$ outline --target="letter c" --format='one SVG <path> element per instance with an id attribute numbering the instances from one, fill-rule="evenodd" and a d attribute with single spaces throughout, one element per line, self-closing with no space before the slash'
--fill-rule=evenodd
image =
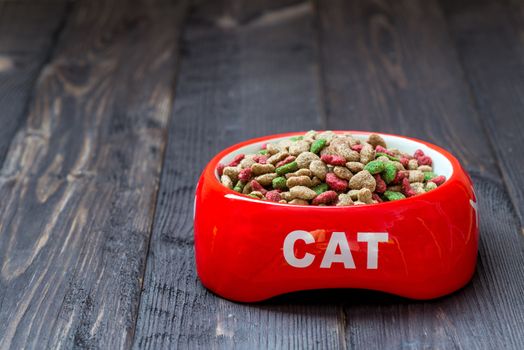
<path id="1" fill-rule="evenodd" d="M 314 254 L 306 253 L 303 258 L 296 258 L 294 251 L 294 247 L 297 240 L 301 240 L 308 244 L 314 243 L 315 241 L 314 237 L 309 232 L 301 230 L 296 230 L 289 233 L 284 240 L 283 251 L 284 256 L 287 263 L 292 266 L 298 268 L 303 268 L 307 267 L 311 265 L 315 257 Z"/>

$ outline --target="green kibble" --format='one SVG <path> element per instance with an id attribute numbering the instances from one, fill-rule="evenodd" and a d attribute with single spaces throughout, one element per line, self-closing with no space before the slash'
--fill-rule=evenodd
<path id="1" fill-rule="evenodd" d="M 257 152 L 259 153 L 257 154 L 266 155 L 268 154 L 268 151 L 264 149 Z"/>
<path id="2" fill-rule="evenodd" d="M 385 153 L 378 152 L 377 154 L 376 152 L 375 158 L 380 158 L 378 157 L 384 156 L 388 158 L 388 159 L 392 161 L 396 161 L 399 162 L 400 160 L 401 159 L 392 156 Z"/>
<path id="3" fill-rule="evenodd" d="M 297 171 L 298 169 L 298 165 L 296 161 L 294 161 L 279 167 L 274 171 L 280 176 L 281 176 L 287 173 Z"/>
<path id="4" fill-rule="evenodd" d="M 317 194 L 320 194 L 329 190 L 329 186 L 325 183 L 322 183 L 312 188 Z"/>
<path id="5" fill-rule="evenodd" d="M 249 193 L 251 194 L 247 194 L 247 196 L 258 199 L 260 199 L 259 196 L 258 196 L 255 194 Z"/>
<path id="6" fill-rule="evenodd" d="M 319 139 L 317 140 L 316 140 L 312 143 L 310 148 L 310 152 L 317 154 L 324 148 L 327 142 L 325 139 Z"/>
<path id="7" fill-rule="evenodd" d="M 237 192 L 241 193 L 245 185 L 245 183 L 240 180 L 239 180 L 234 187 L 233 190 Z"/>
<path id="8" fill-rule="evenodd" d="M 272 180 L 272 185 L 274 189 L 282 189 L 280 190 L 286 189 L 286 178 L 284 177 L 278 177 Z"/>
<path id="9" fill-rule="evenodd" d="M 434 172 L 428 171 L 429 172 L 424 172 L 424 181 L 429 181 L 437 176 Z"/>
<path id="10" fill-rule="evenodd" d="M 397 169 L 392 163 L 385 163 L 384 165 L 384 169 L 382 173 L 382 177 L 383 179 L 386 183 L 387 184 L 391 183 L 395 178 L 396 177 Z"/>
<path id="11" fill-rule="evenodd" d="M 292 137 L 288 140 L 293 141 L 298 141 L 303 139 L 303 136 L 294 136 L 296 137 Z"/>
<path id="12" fill-rule="evenodd" d="M 382 172 L 385 168 L 385 163 L 381 161 L 375 160 L 370 162 L 365 165 L 364 170 L 366 170 L 370 173 L 373 174 L 377 174 Z"/>
<path id="13" fill-rule="evenodd" d="M 385 191 L 384 195 L 387 200 L 392 201 L 398 200 L 406 198 L 402 193 L 393 191 Z"/>

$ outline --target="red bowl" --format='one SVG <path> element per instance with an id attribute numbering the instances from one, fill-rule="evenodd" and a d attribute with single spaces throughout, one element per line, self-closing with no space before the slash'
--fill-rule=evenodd
<path id="1" fill-rule="evenodd" d="M 196 190 L 194 224 L 197 272 L 204 286 L 223 297 L 234 301 L 254 302 L 292 291 L 329 288 L 358 288 L 382 291 L 414 299 L 430 299 L 448 294 L 464 286 L 471 278 L 475 269 L 478 246 L 478 220 L 475 196 L 471 180 L 456 158 L 442 148 L 423 141 L 396 135 L 380 134 L 389 146 L 411 153 L 420 148 L 433 159 L 434 172 L 446 176 L 447 181 L 436 189 L 421 195 L 397 201 L 348 207 L 291 205 L 257 200 L 230 190 L 220 183 L 216 169 L 218 162 L 228 163 L 238 153 L 255 153 L 263 143 L 302 134 L 289 133 L 263 137 L 246 141 L 227 148 L 214 157 L 204 169 Z M 349 131 L 357 138 L 366 139 L 370 132 Z"/>

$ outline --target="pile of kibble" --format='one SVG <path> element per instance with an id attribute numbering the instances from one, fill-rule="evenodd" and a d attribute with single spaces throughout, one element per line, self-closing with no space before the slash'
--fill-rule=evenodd
<path id="1" fill-rule="evenodd" d="M 239 154 L 228 164 L 218 164 L 217 169 L 221 184 L 235 191 L 262 200 L 299 205 L 310 205 L 343 206 L 369 204 L 402 199 L 431 191 L 445 182 L 446 178 L 433 172 L 432 159 L 421 150 L 417 150 L 413 155 L 388 147 L 381 135 L 371 134 L 366 141 L 360 141 L 348 133 L 338 134 L 331 131 L 318 132 L 310 131 L 303 135 L 262 145 L 257 154 Z"/>

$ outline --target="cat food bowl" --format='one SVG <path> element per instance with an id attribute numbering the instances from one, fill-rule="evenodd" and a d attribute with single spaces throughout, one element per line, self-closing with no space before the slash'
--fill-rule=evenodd
<path id="1" fill-rule="evenodd" d="M 290 133 L 252 139 L 227 148 L 214 157 L 204 169 L 196 189 L 194 226 L 196 263 L 198 275 L 203 285 L 221 297 L 240 302 L 255 302 L 293 291 L 332 288 L 354 288 L 380 291 L 414 299 L 431 299 L 446 295 L 463 287 L 471 278 L 475 269 L 478 245 L 478 220 L 475 195 L 470 179 L 455 157 L 442 148 L 423 141 L 396 135 L 380 134 L 389 146 L 412 153 L 419 148 L 432 158 L 435 173 L 445 175 L 447 180 L 436 189 L 416 196 L 396 201 L 373 204 L 346 206 L 310 206 L 285 204 L 258 200 L 236 192 L 221 184 L 216 168 L 219 163 L 227 163 L 240 153 L 255 153 L 263 143 L 292 137 L 301 133 Z M 357 139 L 366 140 L 370 132 L 349 131 Z"/>

